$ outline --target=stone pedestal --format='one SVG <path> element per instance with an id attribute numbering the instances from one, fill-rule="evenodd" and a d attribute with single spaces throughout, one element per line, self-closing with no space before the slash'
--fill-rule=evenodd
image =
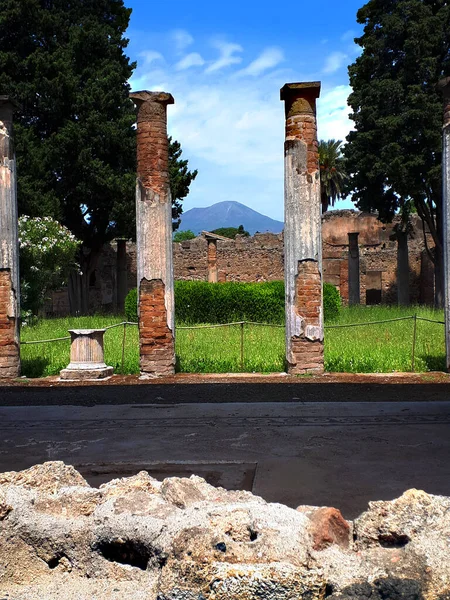
<path id="1" fill-rule="evenodd" d="M 62 380 L 75 381 L 80 381 L 104 379 L 113 375 L 113 368 L 106 365 L 104 361 L 103 338 L 106 329 L 87 329 L 85 330 L 70 330 L 71 340 L 71 349 L 70 362 L 67 368 L 60 371 L 60 377 Z"/>
<path id="2" fill-rule="evenodd" d="M 360 264 L 359 245 L 358 240 L 359 232 L 348 233 L 349 246 L 348 263 L 348 285 L 349 305 L 360 305 Z"/>
<path id="3" fill-rule="evenodd" d="M 19 332 L 20 298 L 18 245 L 18 222 L 16 180 L 16 166 L 13 137 L 13 112 L 16 106 L 7 96 L 0 96 L 0 378 L 18 377 L 20 373 L 20 343 Z"/>
<path id="4" fill-rule="evenodd" d="M 281 90 L 280 97 L 285 103 L 286 126 L 285 153 L 285 223 L 284 236 L 285 258 L 286 322 L 286 357 L 288 372 L 293 374 L 314 373 L 323 371 L 323 316 L 322 293 L 322 257 L 320 183 L 316 115 L 316 101 L 320 93 L 320 82 L 286 84 Z"/>
<path id="5" fill-rule="evenodd" d="M 175 103 L 173 97 L 169 93 L 141 91 L 129 95 L 137 107 L 137 160 L 138 164 L 136 196 L 137 248 L 137 265 L 139 304 L 140 367 L 142 376 L 155 376 L 170 375 L 175 372 L 173 260 L 172 235 L 172 205 L 169 180 L 168 162 L 167 105 Z"/>

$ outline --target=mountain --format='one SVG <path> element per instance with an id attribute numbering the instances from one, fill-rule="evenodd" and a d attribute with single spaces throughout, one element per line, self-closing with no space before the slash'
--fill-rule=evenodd
<path id="1" fill-rule="evenodd" d="M 203 230 L 210 231 L 222 227 L 237 227 L 242 224 L 247 231 L 252 235 L 257 232 L 269 232 L 278 233 L 282 231 L 284 227 L 284 223 L 270 218 L 238 202 L 232 201 L 223 201 L 215 204 L 209 207 L 191 209 L 182 214 L 179 231 L 192 230 L 195 234 L 199 234 Z"/>

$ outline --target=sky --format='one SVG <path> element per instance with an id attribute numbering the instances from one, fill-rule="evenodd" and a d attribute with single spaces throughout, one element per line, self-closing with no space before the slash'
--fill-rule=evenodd
<path id="1" fill-rule="evenodd" d="M 344 139 L 352 126 L 348 116 L 347 98 L 350 91 L 347 68 L 358 56 L 359 48 L 353 41 L 363 31 L 356 21 L 356 11 L 364 4 L 362 0 L 304 2 L 235 0 L 218 3 L 195 0 L 184 2 L 177 0 L 125 0 L 125 4 L 133 10 L 127 35 L 130 41 L 126 53 L 138 64 L 130 83 L 133 90 L 167 91 L 175 97 L 175 105 L 168 107 L 168 133 L 181 143 L 184 158 L 188 158 L 190 169 L 198 169 L 198 175 L 183 203 L 184 209 L 209 206 L 217 202 L 229 200 L 240 202 L 274 219 L 283 220 L 283 177 L 284 107 L 279 97 L 279 90 L 286 82 L 321 81 L 322 87 L 317 106 L 319 139 Z M 336 208 L 352 208 L 350 199 L 336 203 Z"/>

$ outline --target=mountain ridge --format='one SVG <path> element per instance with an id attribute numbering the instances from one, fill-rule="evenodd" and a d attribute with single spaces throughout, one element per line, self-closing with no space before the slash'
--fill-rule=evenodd
<path id="1" fill-rule="evenodd" d="M 252 235 L 257 232 L 267 232 L 278 233 L 282 231 L 284 227 L 284 223 L 266 216 L 236 201 L 223 201 L 207 207 L 193 208 L 182 214 L 178 231 L 191 230 L 197 235 L 203 230 L 210 231 L 222 227 L 237 227 L 241 225 Z"/>

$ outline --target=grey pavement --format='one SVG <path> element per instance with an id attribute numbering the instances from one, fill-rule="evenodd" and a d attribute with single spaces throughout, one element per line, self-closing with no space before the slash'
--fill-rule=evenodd
<path id="1" fill-rule="evenodd" d="M 0 406 L 0 471 L 19 470 L 47 460 L 62 460 L 75 466 L 94 484 L 145 469 L 157 477 L 198 473 L 215 485 L 248 489 L 270 501 L 281 502 L 293 507 L 302 504 L 326 505 L 339 507 L 347 518 L 353 518 L 365 509 L 369 500 L 395 498 L 408 488 L 417 487 L 430 493 L 450 495 L 450 401 L 311 402 L 299 400 L 299 391 L 290 401 L 266 402 L 215 402 L 166 403 L 161 395 L 157 403 L 31 406 Z M 143 388 L 131 388 L 127 392 L 139 394 Z M 285 386 L 276 386 L 281 395 Z M 128 393 L 122 400 L 129 401 Z"/>

